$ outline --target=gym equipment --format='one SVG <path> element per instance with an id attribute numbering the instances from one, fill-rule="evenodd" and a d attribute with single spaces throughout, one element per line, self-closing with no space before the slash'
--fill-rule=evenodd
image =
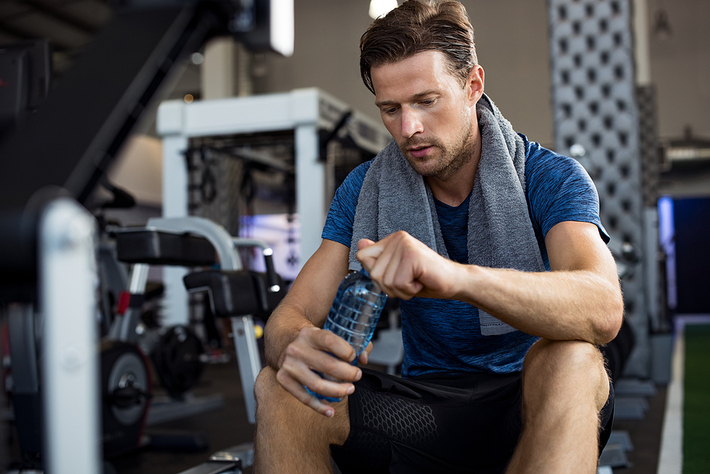
<path id="1" fill-rule="evenodd" d="M 253 447 L 252 443 L 245 443 L 227 449 L 216 452 L 209 457 L 208 461 L 199 465 L 179 473 L 180 474 L 241 474 L 241 468 L 253 465 Z"/>
<path id="2" fill-rule="evenodd" d="M 286 292 L 282 285 L 278 290 L 276 285 L 271 285 L 271 297 L 265 297 L 265 278 L 258 273 L 245 271 L 220 271 L 210 270 L 186 275 L 184 281 L 186 288 L 192 292 L 207 291 L 215 316 L 222 318 L 230 318 L 239 329 L 239 321 L 249 317 L 250 312 L 263 314 L 270 313 L 276 306 Z M 242 468 L 250 466 L 253 462 L 253 443 L 244 443 L 213 454 L 206 462 L 185 471 L 179 474 L 240 474 Z M 254 379 L 250 379 L 242 387 L 246 401 L 249 423 L 255 423 L 254 415 L 255 405 L 253 399 Z M 254 357 L 253 348 L 246 352 Z M 238 351 L 242 358 L 246 351 Z M 251 363 L 258 362 L 254 358 Z M 235 337 L 240 334 L 236 332 Z"/>
<path id="3" fill-rule="evenodd" d="M 108 341 L 103 344 L 101 350 L 101 375 L 103 449 L 105 458 L 136 448 L 144 430 L 151 392 L 150 378 L 147 363 L 143 354 L 135 345 L 119 341 Z"/>
<path id="4" fill-rule="evenodd" d="M 28 467 L 37 467 L 41 463 L 47 471 L 54 473 L 78 473 L 87 474 L 100 472 L 100 455 L 96 440 L 100 439 L 98 382 L 96 376 L 99 369 L 95 355 L 98 342 L 95 329 L 95 224 L 91 215 L 69 198 L 59 198 L 51 201 L 38 212 L 38 221 L 25 221 L 37 224 L 38 270 L 36 276 L 26 270 L 17 272 L 19 282 L 8 281 L 7 265 L 21 265 L 21 260 L 2 259 L 2 288 L 11 337 L 10 341 L 14 386 L 11 396 L 17 402 L 15 416 L 23 449 L 23 463 Z M 35 319 L 37 306 L 42 309 L 42 353 L 38 354 Z M 0 233 L 9 231 L 7 219 Z M 12 253 L 18 249 L 10 247 Z"/>
<path id="5" fill-rule="evenodd" d="M 184 399 L 187 391 L 196 384 L 204 368 L 202 343 L 191 328 L 185 326 L 165 328 L 159 334 L 158 321 L 152 321 L 152 327 L 147 327 L 145 315 L 146 303 L 162 295 L 162 285 L 142 288 L 139 293 L 130 293 L 127 266 L 119 261 L 119 255 L 127 255 L 129 260 L 141 255 L 148 261 L 158 261 L 160 256 L 144 239 L 123 239 L 120 251 L 113 235 L 115 227 L 107 224 L 100 211 L 108 207 L 131 207 L 135 202 L 131 196 L 104 180 L 102 185 L 114 194 L 113 200 L 99 205 L 96 212 L 101 228 L 101 242 L 99 248 L 100 299 L 102 335 L 101 359 L 103 418 L 103 455 L 107 459 L 145 445 L 164 448 L 197 449 L 206 447 L 206 438 L 203 434 L 145 431 L 157 419 L 164 421 L 166 417 L 149 417 L 149 413 L 166 412 L 170 401 Z M 191 244 L 195 239 L 187 235 L 184 240 L 176 239 L 175 243 L 188 242 L 181 249 L 189 253 L 195 251 L 193 261 L 199 258 L 206 264 L 214 262 L 214 253 L 209 244 L 197 248 Z M 224 402 L 220 395 L 191 401 L 191 407 L 200 406 L 202 411 L 221 408 Z M 154 372 L 170 397 L 154 397 L 150 377 Z M 198 410 L 181 411 L 182 416 L 189 416 Z M 152 363 L 154 371 L 148 369 L 148 358 Z M 125 363 L 127 356 L 131 356 L 132 364 Z M 129 387 L 124 387 L 126 379 L 130 382 Z"/>
<path id="6" fill-rule="evenodd" d="M 201 359 L 204 349 L 200 340 L 191 328 L 185 325 L 165 327 L 162 332 L 154 336 L 155 340 L 147 343 L 145 333 L 142 340 L 138 330 L 141 319 L 147 288 L 148 269 L 150 265 L 171 265 L 200 266 L 216 264 L 214 248 L 206 240 L 189 234 L 161 233 L 138 229 L 116 229 L 116 259 L 121 262 L 134 263 L 126 290 L 121 295 L 116 316 L 109 329 L 108 338 L 138 344 L 150 356 L 161 384 L 165 388 L 172 399 L 179 400 L 198 381 L 204 367 Z M 221 407 L 221 402 L 208 404 L 213 408 Z"/>
<path id="7" fill-rule="evenodd" d="M 180 246 L 172 247 L 166 245 L 178 236 L 187 234 L 199 240 L 192 241 L 194 245 L 209 245 L 212 249 L 212 262 L 216 253 L 222 271 L 241 272 L 242 278 L 253 282 L 246 294 L 247 299 L 256 298 L 259 303 L 250 303 L 245 306 L 250 309 L 265 308 L 264 302 L 284 294 L 283 284 L 273 269 L 271 251 L 265 243 L 247 239 L 233 238 L 222 226 L 201 217 L 169 218 L 157 218 L 149 219 L 145 228 L 125 229 L 117 233 L 119 255 L 121 259 L 122 238 L 132 239 L 143 238 L 154 245 L 145 247 L 149 254 L 164 254 L 169 259 L 175 262 L 179 255 L 175 250 L 182 250 Z M 248 420 L 254 422 L 255 403 L 253 392 L 253 386 L 256 376 L 261 369 L 261 362 L 254 334 L 253 318 L 250 313 L 240 313 L 240 317 L 232 317 L 231 320 L 241 379 L 245 397 Z M 267 273 L 257 278 L 255 273 L 243 271 L 238 253 L 235 250 L 235 245 L 260 246 L 266 263 Z M 147 264 L 135 264 L 131 284 L 131 293 L 139 293 L 147 278 Z M 130 323 L 137 318 L 132 315 L 120 323 L 120 335 L 128 340 L 135 339 L 135 323 Z M 183 258 L 191 260 L 193 255 L 189 253 Z M 194 265 L 183 259 L 182 264 Z M 269 298 L 268 293 L 276 294 Z"/>
<path id="8" fill-rule="evenodd" d="M 150 219 L 145 228 L 125 229 L 117 232 L 118 259 L 126 258 L 134 262 L 170 263 L 178 265 L 194 265 L 197 259 L 204 265 L 219 262 L 221 268 L 191 273 L 185 277 L 185 285 L 192 291 L 208 291 L 214 315 L 231 319 L 248 419 L 250 423 L 254 423 L 255 404 L 253 390 L 255 379 L 262 366 L 256 340 L 252 315 L 259 314 L 266 316 L 273 310 L 285 293 L 284 283 L 274 271 L 271 250 L 264 242 L 251 239 L 232 238 L 221 225 L 199 217 L 189 217 L 177 219 Z M 163 368 L 166 387 L 176 391 L 188 387 L 201 369 L 195 357 L 199 352 L 198 340 L 186 327 L 179 326 L 172 328 L 161 337 L 162 342 L 153 357 L 157 368 Z M 261 247 L 267 272 L 263 274 L 242 269 L 239 255 L 235 250 L 237 246 Z M 219 470 L 201 471 L 199 465 L 194 472 L 230 472 L 250 464 L 251 445 L 243 445 L 236 450 L 242 453 L 238 459 L 232 455 L 229 462 L 219 461 Z M 129 339 L 135 338 L 135 318 L 126 312 L 112 328 L 113 332 Z M 135 263 L 131 285 L 131 300 L 139 292 L 147 274 L 146 263 Z M 206 252 L 205 245 L 213 249 L 211 253 Z M 123 248 L 129 248 L 131 252 L 123 253 Z M 126 247 L 126 241 L 134 244 Z M 211 465 L 217 461 L 207 461 Z"/>
<path id="9" fill-rule="evenodd" d="M 3 79 L 4 85 L 0 91 L 0 134 L 24 119 L 38 107 L 47 95 L 50 89 L 52 57 L 49 42 L 45 39 L 33 39 L 0 46 L 0 75 Z"/>
<path id="10" fill-rule="evenodd" d="M 150 100 L 173 66 L 212 36 L 231 34 L 257 49 L 273 49 L 289 55 L 293 45 L 292 37 L 283 42 L 283 32 L 293 32 L 293 6 L 290 0 L 245 2 L 225 0 L 151 1 L 125 1 L 106 26 L 37 111 L 0 142 L 2 169 L 0 176 L 0 297 L 5 311 L 29 318 L 39 309 L 43 320 L 41 372 L 30 373 L 25 389 L 42 388 L 42 437 L 46 441 L 40 448 L 44 468 L 53 474 L 93 474 L 100 472 L 98 387 L 97 338 L 95 332 L 96 232 L 93 218 L 82 208 Z M 32 362 L 38 353 L 27 348 L 23 355 Z M 286 23 L 277 27 L 273 19 L 285 17 Z M 30 339 L 21 336 L 19 346 L 25 346 Z"/>
<path id="11" fill-rule="evenodd" d="M 285 172 L 293 172 L 295 176 L 295 202 L 301 231 L 298 255 L 304 263 L 320 245 L 320 234 L 335 186 L 334 165 L 325 153 L 328 143 L 337 140 L 347 147 L 375 155 L 392 139 L 382 125 L 320 89 L 308 88 L 282 93 L 194 102 L 187 104 L 182 101 L 166 101 L 159 106 L 156 125 L 158 133 L 163 137 L 163 214 L 166 218 L 188 216 L 190 170 L 185 166 L 186 152 L 208 148 L 212 157 L 216 158 L 216 150 L 221 150 L 224 155 L 247 157 L 252 161 L 263 160 L 263 155 L 254 151 L 257 147 L 253 145 L 266 137 L 290 142 L 293 152 L 293 161 L 279 163 Z M 171 318 L 167 324 L 185 324 L 188 318 L 185 302 L 188 298 L 182 280 L 186 273 L 184 269 L 172 268 L 163 272 L 166 289 L 166 313 Z M 267 166 L 273 166 L 275 160 L 270 160 Z"/>
<path id="12" fill-rule="evenodd" d="M 202 374 L 205 365 L 200 358 L 204 351 L 202 342 L 189 326 L 172 326 L 161 336 L 158 344 L 151 356 L 161 383 L 171 397 L 179 398 L 187 391 L 194 386 Z"/>

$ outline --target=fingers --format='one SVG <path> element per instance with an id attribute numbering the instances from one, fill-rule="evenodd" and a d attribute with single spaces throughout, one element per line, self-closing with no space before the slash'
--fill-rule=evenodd
<path id="1" fill-rule="evenodd" d="M 396 232 L 376 243 L 362 239 L 358 244 L 357 258 L 375 280 L 389 296 L 404 299 L 409 299 L 418 294 L 425 287 L 418 279 L 420 272 L 421 254 L 431 250 L 405 232 Z"/>
<path id="2" fill-rule="evenodd" d="M 357 257 L 365 269 L 366 268 L 369 272 L 376 262 L 378 258 L 384 249 L 383 241 L 380 241 L 379 245 L 368 239 L 362 239 L 358 241 L 358 248 Z"/>
<path id="3" fill-rule="evenodd" d="M 320 414 L 329 417 L 334 416 L 335 411 L 333 406 L 311 394 L 305 389 L 305 385 L 295 379 L 286 371 L 282 369 L 277 372 L 276 377 L 281 386 L 302 403 Z M 329 392 L 326 396 L 334 398 L 342 398 L 354 392 L 354 386 L 348 383 L 345 389 L 330 390 L 322 388 L 309 387 L 310 390 L 316 393 Z M 316 374 L 311 371 L 316 380 L 324 381 Z M 336 384 L 333 382 L 327 382 L 327 384 L 331 384 L 335 386 L 342 386 L 346 384 Z"/>
<path id="4" fill-rule="evenodd" d="M 358 251 L 367 247 L 375 244 L 375 242 L 369 239 L 360 239 L 358 242 Z"/>
<path id="5" fill-rule="evenodd" d="M 444 257 L 404 231 L 400 231 L 390 235 L 376 243 L 364 240 L 359 243 L 358 259 L 371 276 L 389 296 L 407 300 L 415 296 L 437 298 L 452 298 L 458 291 L 465 267 Z"/>
<path id="6" fill-rule="evenodd" d="M 316 411 L 326 416 L 333 416 L 333 407 L 322 401 L 306 391 L 305 387 L 316 393 L 332 398 L 340 399 L 354 392 L 354 386 L 351 382 L 359 380 L 363 371 L 347 362 L 354 360 L 355 355 L 354 350 L 347 342 L 328 331 L 313 327 L 302 328 L 297 337 L 286 349 L 277 374 L 277 379 L 284 389 L 291 393 L 295 398 Z M 326 380 L 314 371 L 319 372 L 325 376 L 339 381 Z"/>
<path id="7" fill-rule="evenodd" d="M 368 363 L 369 357 L 370 352 L 373 350 L 373 345 L 371 341 L 365 348 L 360 355 L 358 362 L 361 365 L 365 365 Z"/>

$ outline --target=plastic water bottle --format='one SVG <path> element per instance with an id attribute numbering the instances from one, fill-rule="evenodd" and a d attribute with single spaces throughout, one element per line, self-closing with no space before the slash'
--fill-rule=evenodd
<path id="1" fill-rule="evenodd" d="M 332 332 L 347 341 L 354 348 L 356 355 L 352 364 L 357 365 L 358 358 L 370 341 L 386 301 L 387 296 L 371 278 L 364 268 L 358 272 L 350 273 L 344 278 L 339 287 L 323 328 Z M 336 402 L 342 399 L 324 396 L 313 392 L 307 388 L 308 392 L 320 399 L 331 402 Z M 339 380 L 326 374 L 318 373 L 325 379 L 335 381 Z"/>

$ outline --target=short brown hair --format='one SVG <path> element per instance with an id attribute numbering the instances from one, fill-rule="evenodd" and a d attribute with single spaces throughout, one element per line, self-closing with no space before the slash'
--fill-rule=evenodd
<path id="1" fill-rule="evenodd" d="M 457 1 L 450 0 L 438 2 L 433 2 L 426 0 L 408 0 L 385 16 L 375 20 L 361 38 L 360 45 L 360 70 L 363 81 L 368 89 L 375 94 L 371 76 L 371 68 L 387 63 L 396 62 L 423 51 L 432 50 L 440 51 L 448 57 L 451 72 L 464 83 L 473 67 L 478 64 L 474 41 L 474 32 L 464 6 Z"/>

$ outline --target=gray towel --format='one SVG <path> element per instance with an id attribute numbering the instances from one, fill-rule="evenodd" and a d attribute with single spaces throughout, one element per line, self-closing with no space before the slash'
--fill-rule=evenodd
<path id="1" fill-rule="evenodd" d="M 469 205 L 468 228 L 468 263 L 488 267 L 514 269 L 533 272 L 545 270 L 538 244 L 529 216 L 525 190 L 525 147 L 523 141 L 489 98 L 485 94 L 477 104 L 477 113 L 482 142 L 482 152 Z M 356 270 L 361 267 L 355 256 L 359 239 L 366 238 L 376 241 L 403 229 L 443 256 L 448 256 L 439 224 L 432 193 L 424 179 L 411 168 L 394 140 L 374 160 L 365 176 L 356 209 L 350 255 L 350 269 Z M 482 335 L 496 335 L 508 333 L 515 329 L 483 311 L 479 310 Z"/>

